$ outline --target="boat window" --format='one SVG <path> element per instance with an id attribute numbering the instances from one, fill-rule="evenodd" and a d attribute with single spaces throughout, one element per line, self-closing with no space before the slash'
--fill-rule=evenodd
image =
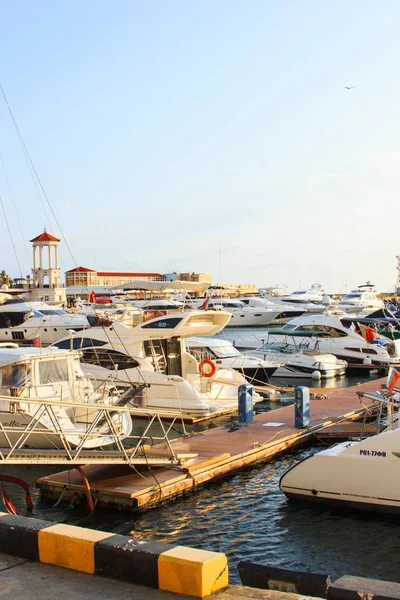
<path id="1" fill-rule="evenodd" d="M 288 323 L 284 325 L 283 326 L 282 328 L 283 330 L 292 331 L 297 329 L 297 325 L 289 323 Z"/>
<path id="2" fill-rule="evenodd" d="M 315 325 L 308 325 L 300 326 L 297 331 L 311 332 L 318 336 L 318 334 L 323 334 L 333 338 L 343 337 L 347 335 L 346 333 L 341 330 L 331 326 L 314 324 Z"/>
<path id="3" fill-rule="evenodd" d="M 345 348 L 345 350 L 361 353 L 366 354 L 377 354 L 377 351 L 373 349 L 366 348 L 362 348 L 358 347 L 359 348 Z"/>
<path id="4" fill-rule="evenodd" d="M 0 368 L 0 394 L 9 396 L 14 395 L 13 390 L 25 386 L 31 379 L 31 364 L 22 364 L 13 365 L 7 365 Z"/>
<path id="5" fill-rule="evenodd" d="M 82 362 L 100 366 L 109 370 L 115 370 L 117 365 L 117 370 L 122 370 L 139 367 L 139 363 L 130 356 L 114 350 L 109 350 L 102 348 L 85 348 L 83 352 Z"/>
<path id="6" fill-rule="evenodd" d="M 41 384 L 46 384 L 63 381 L 68 381 L 68 363 L 66 359 L 57 359 L 53 359 L 39 362 L 39 379 Z"/>
<path id="7" fill-rule="evenodd" d="M 170 309 L 178 309 L 181 307 L 178 305 L 174 305 L 176 304 L 165 302 L 167 303 L 161 304 L 152 304 L 146 305 L 146 304 L 141 306 L 141 309 L 145 311 L 161 311 Z"/>
<path id="8" fill-rule="evenodd" d="M 304 290 L 297 290 L 299 291 L 295 291 L 291 294 L 294 295 L 305 295 L 306 293 L 306 291 Z"/>
<path id="9" fill-rule="evenodd" d="M 82 348 L 93 347 L 99 347 L 105 345 L 107 342 L 90 338 L 82 338 L 78 337 L 72 339 L 72 347 L 74 350 L 78 350 Z M 57 347 L 60 349 L 64 349 L 68 350 L 71 349 L 71 339 L 65 339 L 54 343 L 53 346 Z"/>
<path id="10" fill-rule="evenodd" d="M 20 325 L 22 324 L 31 316 L 32 312 L 30 311 L 16 311 L 14 312 L 0 312 L 0 328 L 7 328 Z"/>
<path id="11" fill-rule="evenodd" d="M 153 329 L 158 329 L 156 328 L 164 329 L 164 328 L 168 329 L 172 329 L 176 327 L 183 319 L 180 317 L 170 317 L 172 318 L 168 318 L 157 321 L 151 321 L 143 325 L 142 324 L 142 329 L 146 328 Z"/>
<path id="12" fill-rule="evenodd" d="M 362 294 L 360 293 L 349 293 L 351 294 L 347 294 L 343 299 L 342 302 L 347 301 L 345 300 L 360 298 Z"/>

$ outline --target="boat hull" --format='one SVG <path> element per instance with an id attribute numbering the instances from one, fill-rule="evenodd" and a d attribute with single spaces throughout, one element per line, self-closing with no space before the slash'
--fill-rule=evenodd
<path id="1" fill-rule="evenodd" d="M 400 513 L 400 487 L 398 483 L 400 460 L 394 453 L 400 449 L 400 430 L 391 430 L 358 442 L 343 442 L 304 460 L 285 473 L 280 480 L 280 488 L 288 498 L 352 509 L 396 513 Z"/>

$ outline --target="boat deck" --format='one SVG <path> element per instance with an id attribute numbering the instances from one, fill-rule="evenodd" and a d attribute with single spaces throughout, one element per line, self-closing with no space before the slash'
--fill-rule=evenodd
<path id="1" fill-rule="evenodd" d="M 314 436 L 330 427 L 335 428 L 335 435 L 340 435 L 340 424 L 343 423 L 343 438 L 351 422 L 362 418 L 375 407 L 372 401 L 365 399 L 361 402 L 356 391 L 375 392 L 385 380 L 381 379 L 337 391 L 332 394 L 311 400 L 311 420 L 308 429 L 298 429 L 294 428 L 294 409 L 293 405 L 257 415 L 248 426 L 230 431 L 226 426 L 220 426 L 193 436 L 174 440 L 172 444 L 176 453 L 192 457 L 179 467 L 140 467 L 135 471 L 125 466 L 110 466 L 87 465 L 83 470 L 89 482 L 92 494 L 99 505 L 130 509 L 146 509 L 181 494 L 196 490 L 196 487 L 249 466 L 268 460 L 291 448 L 309 443 Z M 59 499 L 61 492 L 67 501 L 75 491 L 84 492 L 85 487 L 80 475 L 75 469 L 40 478 L 36 483 L 45 499 Z M 157 446 L 157 450 L 167 449 L 165 444 Z"/>

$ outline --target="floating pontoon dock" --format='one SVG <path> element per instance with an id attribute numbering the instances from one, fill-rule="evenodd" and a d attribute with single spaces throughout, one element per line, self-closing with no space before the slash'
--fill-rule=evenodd
<path id="1" fill-rule="evenodd" d="M 337 391 L 326 397 L 311 400 L 311 421 L 308 429 L 294 429 L 294 409 L 292 405 L 254 416 L 254 422 L 245 427 L 230 431 L 226 426 L 221 426 L 191 437 L 177 439 L 171 442 L 174 452 L 190 458 L 182 466 L 153 468 L 141 466 L 135 471 L 128 467 L 115 465 L 107 466 L 90 465 L 82 468 L 90 485 L 91 492 L 98 505 L 136 510 L 149 508 L 181 494 L 193 491 L 199 486 L 247 467 L 275 457 L 286 450 L 310 442 L 314 435 L 318 436 L 327 429 L 334 428 L 336 437 L 342 423 L 344 438 L 348 434 L 349 423 L 359 420 L 376 409 L 376 404 L 366 398 L 361 402 L 356 392 L 360 391 L 372 393 L 379 389 L 384 380 L 376 380 L 364 384 Z M 86 493 L 80 474 L 75 470 L 70 470 L 38 479 L 37 484 L 44 498 L 56 500 L 62 495 L 66 501 L 76 492 Z M 152 451 L 168 450 L 166 444 L 158 444 Z"/>

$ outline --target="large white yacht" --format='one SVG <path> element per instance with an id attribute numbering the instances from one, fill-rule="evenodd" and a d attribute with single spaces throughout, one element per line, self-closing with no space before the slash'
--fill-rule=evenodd
<path id="1" fill-rule="evenodd" d="M 220 297 L 213 297 L 208 300 L 207 306 L 207 310 L 222 310 L 230 313 L 231 317 L 226 327 L 256 327 L 269 325 L 280 314 L 281 309 L 273 307 L 272 308 L 267 305 L 250 306 L 239 300 Z M 195 303 L 199 307 L 205 304 L 204 299 Z"/>
<path id="2" fill-rule="evenodd" d="M 302 461 L 283 475 L 280 481 L 280 489 L 290 498 L 328 504 L 336 507 L 394 513 L 400 514 L 400 487 L 398 483 L 400 464 L 400 430 L 395 419 L 389 427 L 379 434 L 357 442 L 345 442 L 337 444 Z M 382 396 L 377 392 L 376 399 L 382 401 Z M 396 393 L 397 401 L 400 394 Z"/>
<path id="3" fill-rule="evenodd" d="M 270 323 L 272 325 L 285 323 L 298 316 L 304 315 L 307 311 L 303 308 L 284 304 L 277 301 L 274 297 L 270 297 L 271 299 L 264 297 L 251 296 L 247 297 L 239 297 L 236 299 L 253 308 L 265 308 L 271 311 L 279 311 L 277 315 Z"/>
<path id="4" fill-rule="evenodd" d="M 359 286 L 354 290 L 344 296 L 338 304 L 337 308 L 342 311 L 357 314 L 361 312 L 369 314 L 368 313 L 384 308 L 384 302 L 378 297 L 375 286 L 369 283 Z"/>
<path id="5" fill-rule="evenodd" d="M 172 410 L 185 416 L 198 417 L 209 417 L 222 412 L 232 412 L 238 408 L 238 386 L 246 382 L 245 378 L 235 370 L 211 363 L 211 374 L 205 372 L 200 362 L 186 349 L 184 338 L 203 336 L 213 336 L 225 327 L 230 318 L 230 314 L 222 311 L 186 311 L 155 318 L 130 329 L 117 322 L 108 327 L 96 327 L 76 333 L 73 338 L 68 337 L 56 343 L 59 348 L 83 349 L 82 369 L 97 382 L 111 381 L 118 387 L 127 388 L 133 383 L 145 382 L 149 386 L 144 388 L 139 402 L 141 407 L 159 410 Z M 255 402 L 262 399 L 258 394 L 254 394 Z"/>
<path id="6" fill-rule="evenodd" d="M 42 302 L 18 302 L 12 301 L 0 305 L 0 342 L 4 342 L 33 343 L 36 339 L 43 345 L 48 345 L 67 335 L 68 330 L 73 329 L 77 331 L 91 327 L 90 319 L 83 315 L 72 314 L 65 310 Z"/>
<path id="7" fill-rule="evenodd" d="M 283 337 L 279 335 L 276 338 L 273 333 L 268 335 L 266 342 L 255 350 L 247 351 L 249 355 L 268 361 L 275 363 L 281 363 L 281 366 L 276 370 L 274 376 L 279 377 L 325 379 L 339 377 L 344 375 L 347 367 L 347 362 L 338 358 L 332 354 L 327 354 L 316 350 L 310 349 L 304 347 L 304 334 L 306 333 L 302 332 L 297 335 L 293 333 Z"/>
<path id="8" fill-rule="evenodd" d="M 18 347 L 14 344 L 8 344 L 0 348 L 0 448 L 9 448 L 20 441 L 23 448 L 55 448 L 65 446 L 65 443 L 86 448 L 94 448 L 113 443 L 115 440 L 109 437 L 109 426 L 98 421 L 94 430 L 91 425 L 99 414 L 94 405 L 98 403 L 121 406 L 121 395 L 108 386 L 95 390 L 91 380 L 84 375 L 80 366 L 80 353 L 50 348 Z M 132 427 L 132 421 L 128 413 L 112 416 L 116 429 L 122 437 L 130 435 Z"/>
<path id="9" fill-rule="evenodd" d="M 324 312 L 327 308 L 335 305 L 331 298 L 327 295 L 319 283 L 313 283 L 309 289 L 301 289 L 293 291 L 290 295 L 275 299 L 284 304 L 288 304 L 295 306 L 299 309 L 302 308 L 305 312 L 320 313 Z"/>
<path id="10" fill-rule="evenodd" d="M 284 341 L 288 335 L 295 335 L 299 340 L 303 349 L 318 351 L 325 354 L 332 354 L 348 363 L 349 367 L 356 367 L 360 365 L 386 368 L 387 366 L 400 364 L 400 340 L 390 340 L 385 337 L 378 337 L 370 344 L 363 335 L 365 329 L 358 323 L 330 313 L 311 315 L 297 318 L 284 325 L 279 329 L 270 330 L 268 335 L 273 335 L 275 339 Z M 260 340 L 254 337 L 238 341 L 235 345 L 240 348 L 253 349 L 260 345 Z"/>

